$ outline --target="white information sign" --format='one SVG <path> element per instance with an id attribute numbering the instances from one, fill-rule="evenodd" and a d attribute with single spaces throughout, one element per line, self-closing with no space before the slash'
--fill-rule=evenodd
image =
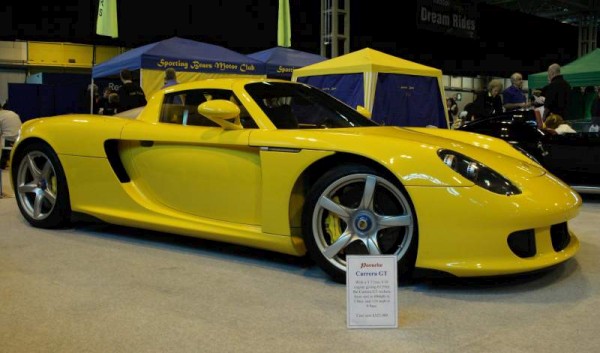
<path id="1" fill-rule="evenodd" d="M 346 257 L 347 267 L 347 328 L 398 328 L 397 289 L 397 259 L 394 255 L 371 256 L 362 256 L 350 255 Z"/>

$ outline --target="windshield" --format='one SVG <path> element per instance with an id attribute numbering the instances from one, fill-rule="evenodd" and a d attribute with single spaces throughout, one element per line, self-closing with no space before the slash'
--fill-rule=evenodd
<path id="1" fill-rule="evenodd" d="M 377 126 L 378 124 L 367 118 L 337 99 L 313 87 L 302 84 L 278 82 L 259 82 L 245 85 L 246 90 L 278 129 L 342 128 L 368 126 Z"/>

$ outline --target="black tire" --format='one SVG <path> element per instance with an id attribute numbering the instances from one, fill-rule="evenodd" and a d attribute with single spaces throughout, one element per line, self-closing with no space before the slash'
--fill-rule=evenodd
<path id="1" fill-rule="evenodd" d="M 71 211 L 69 193 L 64 170 L 55 152 L 46 144 L 42 142 L 34 142 L 26 146 L 15 155 L 12 171 L 13 186 L 17 203 L 21 213 L 28 222 L 33 226 L 41 228 L 61 228 L 69 225 L 71 221 Z"/>
<path id="2" fill-rule="evenodd" d="M 398 262 L 398 273 L 400 280 L 409 278 L 415 264 L 418 240 L 417 221 L 413 205 L 402 187 L 371 168 L 361 165 L 343 165 L 328 171 L 315 183 L 309 192 L 304 206 L 302 219 L 303 235 L 309 256 L 336 282 L 346 283 L 346 255 L 396 255 Z"/>

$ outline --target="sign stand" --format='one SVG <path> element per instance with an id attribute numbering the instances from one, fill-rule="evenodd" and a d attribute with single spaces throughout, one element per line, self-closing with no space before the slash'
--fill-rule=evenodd
<path id="1" fill-rule="evenodd" d="M 347 328 L 398 328 L 397 289 L 397 259 L 395 255 L 365 256 L 348 255 L 346 259 L 347 263 Z"/>

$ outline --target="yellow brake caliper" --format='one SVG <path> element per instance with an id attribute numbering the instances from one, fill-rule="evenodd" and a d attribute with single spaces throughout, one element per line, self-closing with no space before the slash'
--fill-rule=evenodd
<path id="1" fill-rule="evenodd" d="M 56 176 L 53 176 L 49 182 L 50 185 L 47 187 L 56 195 L 57 193 L 57 180 Z"/>
<path id="2" fill-rule="evenodd" d="M 325 226 L 327 234 L 329 235 L 331 240 L 331 244 L 335 243 L 339 238 L 343 231 L 341 227 L 341 221 L 339 217 L 331 212 L 330 211 L 325 220 Z M 339 197 L 335 196 L 333 199 L 334 202 L 339 203 Z"/>

